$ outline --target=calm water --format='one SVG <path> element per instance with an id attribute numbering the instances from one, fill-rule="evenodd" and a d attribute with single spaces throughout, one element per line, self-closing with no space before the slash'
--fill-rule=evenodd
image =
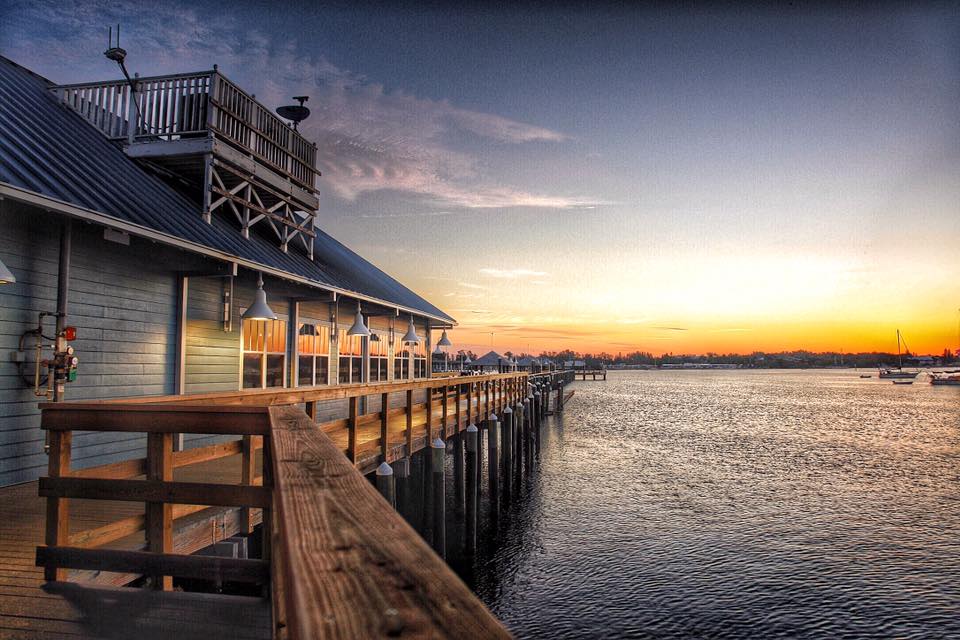
<path id="1" fill-rule="evenodd" d="M 463 556 L 454 503 L 448 504 L 448 559 L 488 606 L 517 636 L 561 638 L 598 637 L 960 637 L 960 389 L 863 380 L 854 371 L 711 371 L 643 372 L 612 372 L 607 382 L 579 382 L 562 418 L 547 422 L 538 467 L 501 513 L 497 528 L 482 517 L 480 550 L 474 559 Z M 491 508 L 484 489 L 483 510 Z"/>

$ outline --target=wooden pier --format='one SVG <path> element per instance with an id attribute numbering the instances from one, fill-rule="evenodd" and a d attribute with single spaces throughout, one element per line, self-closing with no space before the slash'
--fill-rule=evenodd
<path id="1" fill-rule="evenodd" d="M 402 382 L 50 404 L 42 405 L 42 426 L 50 435 L 49 474 L 40 481 L 3 490 L 3 563 L 0 608 L 0 637 L 131 637 L 229 637 L 292 638 L 395 636 L 506 637 L 507 631 L 363 475 L 383 466 L 402 468 L 413 454 L 430 446 L 439 459 L 440 505 L 444 483 L 442 462 L 447 439 L 458 443 L 450 449 L 466 455 L 467 478 L 454 477 L 465 488 L 476 518 L 479 441 L 469 433 L 475 426 L 510 439 L 500 455 L 494 446 L 486 455 L 493 479 L 505 473 L 505 488 L 522 467 L 529 474 L 539 442 L 539 428 L 550 409 L 561 412 L 572 371 L 544 374 L 508 373 Z M 83 470 L 71 468 L 71 443 L 73 431 L 145 433 L 145 455 Z M 258 532 L 261 543 L 257 557 L 220 557 L 193 554 L 217 542 Z M 172 591 L 174 577 L 224 584 L 251 584 L 248 596 Z M 208 434 L 220 438 L 216 444 L 175 452 L 175 433 Z M 318 424 L 314 419 L 322 402 L 346 401 L 346 416 Z M 382 410 L 362 415 L 363 398 L 379 398 Z M 433 542 L 443 535 L 442 514 Z"/>
<path id="2" fill-rule="evenodd" d="M 572 372 L 575 379 L 579 379 L 585 381 L 590 377 L 594 381 L 600 379 L 605 381 L 607 378 L 607 369 L 599 369 L 591 370 L 579 369 Z"/>

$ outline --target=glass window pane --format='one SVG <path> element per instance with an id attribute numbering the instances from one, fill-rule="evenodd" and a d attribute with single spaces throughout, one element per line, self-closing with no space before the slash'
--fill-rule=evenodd
<path id="1" fill-rule="evenodd" d="M 267 355 L 266 387 L 282 387 L 284 383 L 284 356 L 280 355 Z"/>
<path id="2" fill-rule="evenodd" d="M 340 383 L 348 383 L 350 380 L 350 357 L 339 357 L 339 373 L 338 378 Z"/>
<path id="3" fill-rule="evenodd" d="M 320 385 L 324 385 L 328 384 L 328 369 L 329 357 L 317 357 L 315 366 L 316 384 Z"/>
<path id="4" fill-rule="evenodd" d="M 352 382 L 356 383 L 362 381 L 362 358 L 355 357 L 351 358 L 352 366 Z"/>
<path id="5" fill-rule="evenodd" d="M 300 356 L 298 360 L 298 386 L 311 386 L 313 383 L 313 356 Z"/>
<path id="6" fill-rule="evenodd" d="M 262 360 L 263 356 L 259 354 L 245 353 L 243 357 L 243 388 L 261 388 Z"/>

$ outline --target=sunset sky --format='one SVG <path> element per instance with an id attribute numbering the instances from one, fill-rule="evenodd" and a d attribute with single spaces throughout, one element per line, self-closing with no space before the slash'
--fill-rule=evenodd
<path id="1" fill-rule="evenodd" d="M 312 114 L 302 130 L 320 146 L 321 227 L 457 318 L 454 349 L 624 351 L 895 350 L 897 327 L 917 353 L 957 349 L 960 312 L 960 11 L 949 4 L 907 10 L 842 11 L 817 7 L 719 11 L 624 10 L 596 4 L 552 10 L 527 4 L 508 9 L 455 11 L 370 5 L 237 3 L 225 18 L 215 4 L 107 2 L 4 2 L 0 53 L 60 83 L 117 78 L 118 68 L 103 57 L 107 25 L 121 22 L 130 70 L 146 75 L 218 68 L 271 107 L 287 103 L 290 95 L 309 95 Z"/>

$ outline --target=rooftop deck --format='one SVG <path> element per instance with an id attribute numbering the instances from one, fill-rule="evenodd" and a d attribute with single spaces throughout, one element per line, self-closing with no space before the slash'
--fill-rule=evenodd
<path id="1" fill-rule="evenodd" d="M 42 423 L 52 436 L 49 477 L 0 491 L 4 557 L 0 561 L 0 637 L 193 637 L 367 637 L 384 635 L 507 636 L 503 627 L 361 474 L 381 463 L 410 455 L 437 437 L 450 438 L 481 418 L 524 399 L 530 391 L 528 374 L 512 373 L 407 382 L 46 405 Z M 79 471 L 70 467 L 70 435 L 73 430 L 133 431 L 147 434 L 146 456 Z M 273 526 L 263 530 L 263 554 L 252 560 L 188 555 L 236 533 L 249 533 L 263 518 Z M 260 583 L 271 598 L 171 592 L 172 576 Z M 182 432 L 233 435 L 234 440 L 183 451 L 173 451 L 172 434 Z M 309 415 L 322 400 L 347 399 L 348 416 L 318 425 Z M 363 396 L 379 396 L 386 410 L 360 416 Z M 155 590 L 118 587 L 146 575 Z M 563 373 L 539 378 L 550 390 Z M 390 394 L 401 394 L 405 406 L 391 408 Z M 426 390 L 423 403 L 414 402 L 414 392 Z"/>

